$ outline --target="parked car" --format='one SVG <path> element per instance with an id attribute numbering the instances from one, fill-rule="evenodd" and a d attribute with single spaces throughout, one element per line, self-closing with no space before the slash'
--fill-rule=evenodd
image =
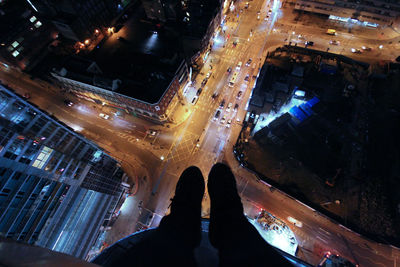
<path id="1" fill-rule="evenodd" d="M 209 71 L 206 76 L 207 79 L 211 77 L 212 73 L 212 71 Z"/>
<path id="2" fill-rule="evenodd" d="M 201 94 L 202 90 L 202 88 L 199 88 L 196 93 L 197 97 L 198 96 Z"/>
<path id="3" fill-rule="evenodd" d="M 230 118 L 227 122 L 226 127 L 229 128 L 230 128 L 232 120 Z"/>
<path id="4" fill-rule="evenodd" d="M 373 49 L 370 47 L 362 46 L 362 50 L 366 51 L 370 51 Z"/>
<path id="5" fill-rule="evenodd" d="M 237 95 L 237 97 L 239 100 L 242 95 L 244 93 L 241 91 L 239 91 Z"/>
<path id="6" fill-rule="evenodd" d="M 208 80 L 207 78 L 204 78 L 201 84 L 202 87 L 205 86 Z"/>
<path id="7" fill-rule="evenodd" d="M 306 41 L 305 44 L 307 46 L 313 46 L 314 44 L 314 42 L 312 41 Z"/>
<path id="8" fill-rule="evenodd" d="M 250 77 L 250 76 L 251 75 L 247 74 L 244 79 L 244 81 L 248 82 Z"/>
<path id="9" fill-rule="evenodd" d="M 227 70 L 228 75 L 230 72 L 231 74 L 232 68 L 232 67 L 229 67 Z"/>
<path id="10" fill-rule="evenodd" d="M 351 48 L 351 52 L 354 53 L 361 53 L 363 52 L 359 49 Z"/>

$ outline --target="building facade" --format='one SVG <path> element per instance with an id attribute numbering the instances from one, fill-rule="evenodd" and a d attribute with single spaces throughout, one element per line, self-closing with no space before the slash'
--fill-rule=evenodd
<path id="1" fill-rule="evenodd" d="M 368 0 L 354 1 L 342 0 L 338 1 L 330 0 L 319 0 L 315 1 L 307 0 L 296 0 L 295 5 L 296 10 L 304 11 L 334 16 L 343 21 L 353 19 L 364 23 L 368 26 L 373 26 L 376 24 L 383 26 L 392 25 L 400 15 L 400 5 L 399 1 L 393 0 L 383 1 L 385 0 Z"/>
<path id="2" fill-rule="evenodd" d="M 83 41 L 89 38 L 91 38 L 96 29 L 102 29 L 110 27 L 113 19 L 122 11 L 122 7 L 117 0 L 66 0 L 62 1 L 54 0 L 32 0 L 31 2 L 39 14 L 52 21 L 63 36 L 69 39 L 77 41 Z"/>
<path id="3" fill-rule="evenodd" d="M 106 82 L 99 82 L 99 76 L 87 76 L 86 79 L 82 79 L 82 75 L 78 76 L 64 68 L 60 70 L 53 70 L 51 74 L 64 88 L 70 91 L 79 97 L 100 104 L 107 106 L 134 116 L 138 116 L 157 123 L 163 123 L 167 122 L 170 115 L 179 101 L 179 88 L 187 81 L 189 74 L 189 69 L 185 61 L 183 60 L 177 70 L 172 80 L 159 100 L 155 103 L 150 103 L 122 94 L 118 92 L 118 87 L 121 81 L 117 79 Z"/>
<path id="4" fill-rule="evenodd" d="M 8 65 L 14 66 L 21 70 L 27 70 L 35 66 L 48 52 L 47 48 L 56 37 L 57 33 L 53 27 L 38 17 L 25 0 L 7 0 L 5 1 L 0 1 L 0 61 Z"/>
<path id="5" fill-rule="evenodd" d="M 44 247 L 80 258 L 84 258 L 95 240 L 101 226 L 112 217 L 115 208 L 123 192 L 121 183 L 125 176 L 118 162 L 106 154 L 97 146 L 76 133 L 68 127 L 22 99 L 7 88 L 0 84 L 0 234 L 8 238 Z"/>

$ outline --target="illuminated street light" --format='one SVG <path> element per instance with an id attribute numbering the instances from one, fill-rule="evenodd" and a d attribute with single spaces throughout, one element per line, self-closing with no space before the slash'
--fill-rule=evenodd
<path id="1" fill-rule="evenodd" d="M 164 156 L 162 156 L 159 158 L 163 161 L 164 160 Z"/>
<path id="2" fill-rule="evenodd" d="M 379 49 L 382 49 L 383 47 L 383 45 L 379 45 Z"/>
<path id="3" fill-rule="evenodd" d="M 89 45 L 90 43 L 90 41 L 91 40 L 87 39 L 84 41 L 85 45 Z"/>
<path id="4" fill-rule="evenodd" d="M 95 29 L 95 34 L 99 34 L 99 30 L 97 29 Z"/>

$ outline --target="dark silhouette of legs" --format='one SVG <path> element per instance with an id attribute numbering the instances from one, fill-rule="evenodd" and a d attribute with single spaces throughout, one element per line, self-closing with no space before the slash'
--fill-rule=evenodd
<path id="1" fill-rule="evenodd" d="M 272 247 L 263 239 L 243 214 L 243 206 L 237 190 L 235 178 L 230 168 L 226 165 L 221 163 L 216 163 L 212 168 L 209 174 L 208 181 L 208 190 L 211 202 L 211 207 L 209 233 L 209 238 L 212 245 L 219 250 L 220 266 L 292 266 Z"/>
<path id="2" fill-rule="evenodd" d="M 157 229 L 135 245 L 131 247 L 130 251 L 127 253 L 128 257 L 123 257 L 112 266 L 147 266 L 151 267 L 158 266 L 196 266 L 196 262 L 194 256 L 194 248 L 200 244 L 201 238 L 201 204 L 205 189 L 204 178 L 199 168 L 191 166 L 182 173 L 176 187 L 175 194 L 172 200 L 171 207 L 171 213 L 163 217 Z"/>

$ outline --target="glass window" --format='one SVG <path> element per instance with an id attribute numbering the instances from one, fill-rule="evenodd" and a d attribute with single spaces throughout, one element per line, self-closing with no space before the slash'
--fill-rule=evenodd
<path id="1" fill-rule="evenodd" d="M 8 105 L 1 113 L 5 118 L 17 124 L 22 120 L 20 119 L 22 119 L 20 115 L 21 115 L 22 111 L 25 107 L 26 106 L 21 103 L 17 102 L 15 102 L 11 105 Z"/>
<path id="2" fill-rule="evenodd" d="M 37 168 L 42 169 L 44 165 L 50 156 L 53 151 L 54 150 L 48 147 L 44 146 L 43 147 L 40 153 L 32 165 L 32 166 Z"/>
<path id="3" fill-rule="evenodd" d="M 4 157 L 14 160 L 15 159 L 20 155 L 24 147 L 27 142 L 27 139 L 23 136 L 18 136 L 9 147 L 5 154 L 4 153 Z"/>
<path id="4" fill-rule="evenodd" d="M 56 166 L 60 159 L 62 155 L 60 152 L 56 151 L 55 152 L 49 161 L 45 168 L 45 171 L 53 171 L 53 170 Z"/>
<path id="5" fill-rule="evenodd" d="M 55 131 L 56 127 L 57 126 L 53 123 L 50 123 L 43 132 L 42 135 L 43 138 L 44 136 L 47 140 L 49 138 L 51 134 Z"/>
<path id="6" fill-rule="evenodd" d="M 0 150 L 1 152 L 1 147 L 4 147 L 6 145 L 13 135 L 13 132 L 5 128 L 2 128 L 0 131 Z"/>
<path id="7" fill-rule="evenodd" d="M 40 131 L 46 124 L 47 120 L 43 117 L 39 117 L 32 127 L 28 130 L 28 134 L 30 134 L 32 136 L 36 137 L 37 135 Z"/>
<path id="8" fill-rule="evenodd" d="M 67 147 L 67 146 L 73 137 L 72 135 L 68 133 L 60 143 L 58 144 L 57 149 L 63 152 L 65 152 L 65 151 Z"/>
<path id="9" fill-rule="evenodd" d="M 37 142 L 32 142 L 30 146 L 29 146 L 25 152 L 21 157 L 18 161 L 26 164 L 30 164 L 33 159 L 35 156 L 40 147 Z"/>

